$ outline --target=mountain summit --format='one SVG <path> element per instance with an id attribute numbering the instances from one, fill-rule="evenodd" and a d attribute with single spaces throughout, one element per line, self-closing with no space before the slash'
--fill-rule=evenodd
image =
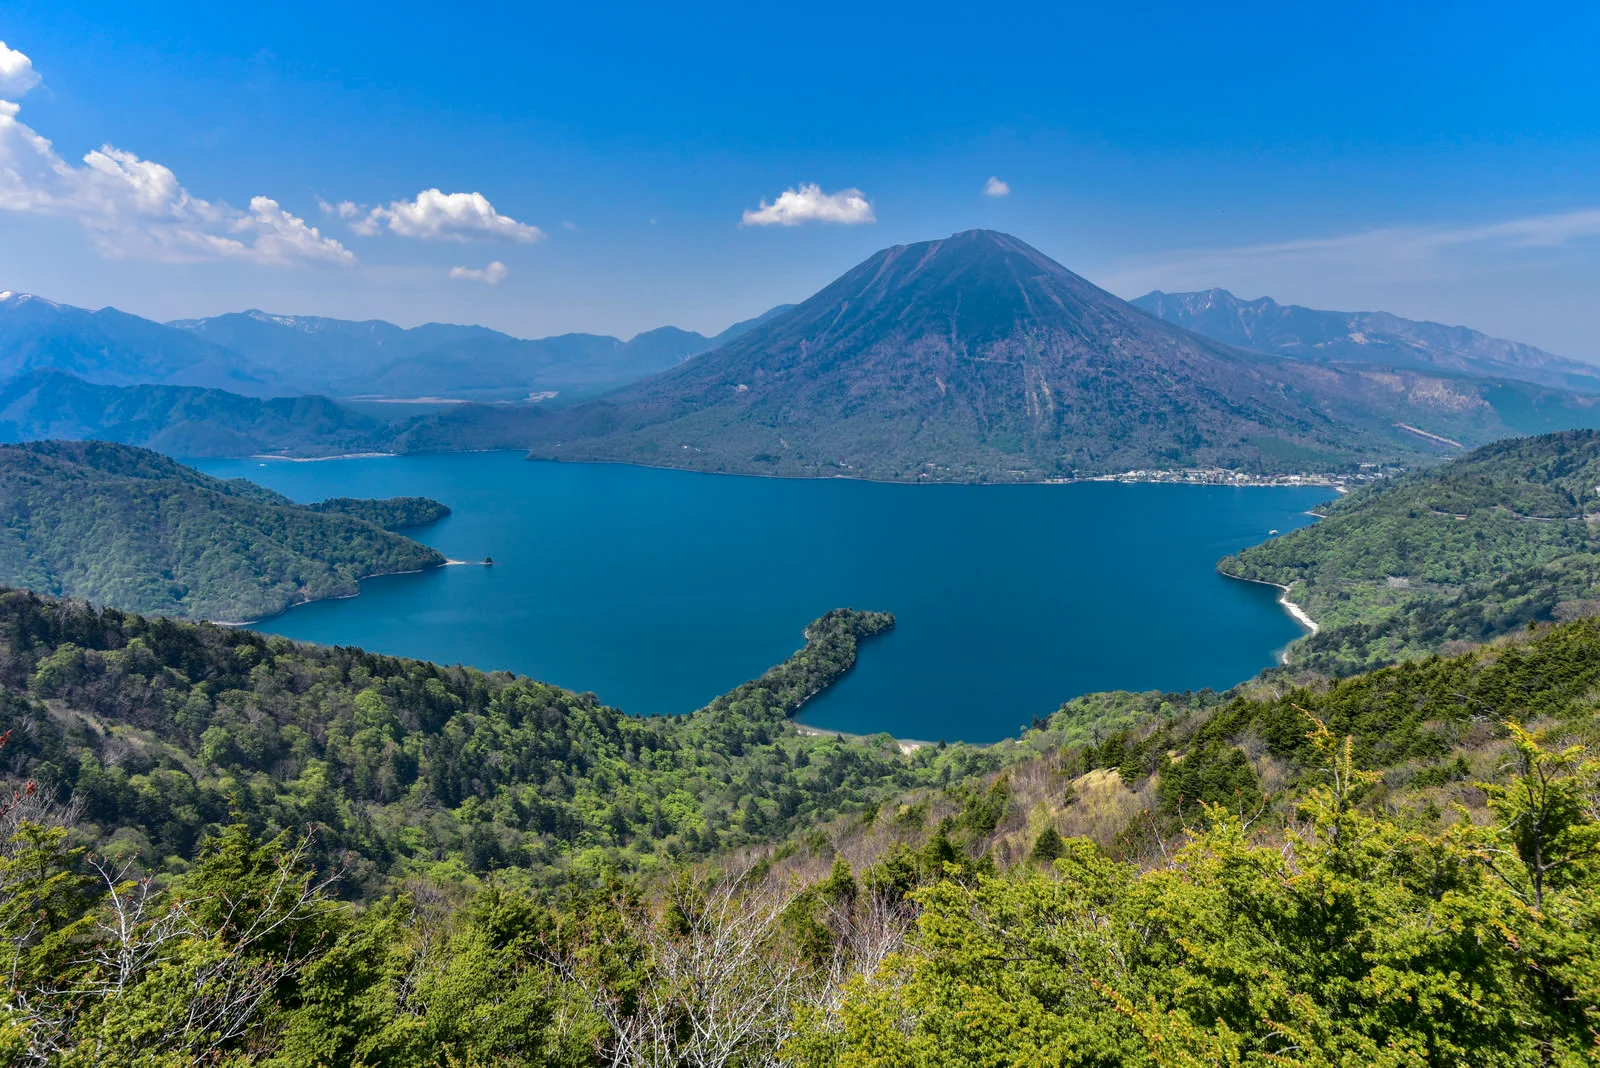
<path id="1" fill-rule="evenodd" d="M 1453 384 L 1407 372 L 1377 379 L 1363 369 L 1325 367 L 1232 348 L 1153 318 L 1070 271 L 1013 236 L 975 229 L 949 238 L 883 249 L 801 304 L 720 348 L 586 405 L 544 415 L 534 425 L 535 457 L 628 461 L 715 470 L 791 474 L 846 474 L 889 479 L 1034 479 L 1159 467 L 1219 466 L 1260 471 L 1327 469 L 1365 457 L 1395 458 L 1442 445 L 1396 425 L 1401 422 L 1456 441 L 1503 433 L 1505 425 L 1474 383 Z"/>

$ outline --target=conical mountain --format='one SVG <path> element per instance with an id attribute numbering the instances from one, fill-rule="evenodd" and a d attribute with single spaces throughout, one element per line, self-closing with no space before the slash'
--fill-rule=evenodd
<path id="1" fill-rule="evenodd" d="M 1090 283 L 1013 236 L 975 229 L 942 240 L 885 248 L 803 303 L 715 350 L 592 403 L 538 417 L 532 429 L 534 457 L 620 461 L 710 470 L 782 474 L 841 474 L 890 479 L 1037 479 L 1162 467 L 1218 466 L 1250 471 L 1328 470 L 1362 459 L 1390 459 L 1451 447 L 1397 426 L 1403 423 L 1452 440 L 1485 440 L 1509 432 L 1478 381 L 1447 382 L 1416 373 L 1336 368 L 1241 351 L 1160 321 Z"/>

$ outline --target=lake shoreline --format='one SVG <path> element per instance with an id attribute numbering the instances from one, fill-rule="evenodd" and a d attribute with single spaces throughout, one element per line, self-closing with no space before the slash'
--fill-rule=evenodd
<path id="1" fill-rule="evenodd" d="M 331 595 L 326 597 L 306 598 L 294 602 L 277 611 L 256 619 L 247 621 L 200 620 L 200 622 L 237 629 L 253 627 L 261 623 L 281 617 L 296 608 L 311 604 L 356 598 L 361 595 L 360 583 L 373 579 L 418 574 L 453 566 L 484 566 L 476 562 L 445 558 L 442 562 L 423 568 L 408 569 L 403 571 L 383 572 L 362 576 L 356 579 L 358 588 L 355 593 Z"/>
<path id="2" fill-rule="evenodd" d="M 894 742 L 903 755 L 910 755 L 922 748 L 935 744 L 924 741 L 898 738 L 886 731 L 866 734 L 823 729 L 791 720 L 798 733 L 810 737 L 837 737 L 853 742 L 868 742 L 878 738 L 887 736 Z M 985 747 L 1000 743 L 994 742 L 986 743 L 967 743 Z"/>
<path id="3" fill-rule="evenodd" d="M 296 457 L 274 454 L 254 454 L 243 458 L 258 461 L 277 461 L 295 463 L 312 463 L 339 460 L 379 458 L 394 458 L 401 454 L 390 452 L 360 452 L 308 457 Z"/>
<path id="4" fill-rule="evenodd" d="M 1321 630 L 1320 626 L 1303 607 L 1289 599 L 1290 587 L 1285 585 L 1265 580 L 1227 574 L 1219 569 L 1216 573 L 1232 580 L 1270 586 L 1281 591 L 1276 603 L 1284 608 L 1287 614 L 1307 630 L 1302 638 L 1316 635 Z M 1280 655 L 1280 663 L 1286 665 L 1289 661 L 1287 646 Z"/>
<path id="5" fill-rule="evenodd" d="M 979 481 L 948 479 L 886 479 L 846 473 L 805 475 L 762 472 L 715 471 L 670 465 L 606 459 L 564 459 L 530 455 L 524 450 L 480 450 L 506 453 L 522 451 L 526 461 L 534 463 L 630 467 L 658 471 L 674 471 L 698 475 L 798 481 L 842 480 L 881 485 L 924 486 L 983 486 L 987 487 L 1065 485 L 1096 483 L 1157 484 L 1228 488 L 1326 488 L 1343 495 L 1349 492 L 1348 481 L 1333 475 L 1277 476 L 1256 476 L 1230 471 L 1239 478 L 1206 479 L 1185 477 L 1227 470 L 1203 468 L 1145 472 L 1131 472 L 1077 477 Z M 409 455 L 450 455 L 444 453 Z"/>
<path id="6" fill-rule="evenodd" d="M 1246 488 L 1327 488 L 1342 496 L 1350 491 L 1350 478 L 1329 474 L 1261 476 L 1219 468 L 1183 468 L 1147 471 L 1133 471 L 1073 477 L 978 481 L 955 479 L 891 479 L 844 473 L 804 475 L 749 471 L 713 471 L 673 465 L 609 459 L 565 459 L 532 455 L 524 448 L 493 449 L 406 452 L 360 452 L 301 457 L 276 454 L 253 454 L 235 459 L 305 463 L 339 460 L 496 453 L 520 453 L 527 462 L 623 466 L 654 470 L 679 471 L 690 474 L 803 481 L 838 479 L 882 485 L 1037 486 L 1098 483 L 1156 484 Z"/>

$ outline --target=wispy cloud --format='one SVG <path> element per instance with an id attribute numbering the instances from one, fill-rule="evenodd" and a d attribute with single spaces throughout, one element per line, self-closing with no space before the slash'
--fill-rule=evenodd
<path id="1" fill-rule="evenodd" d="M 986 197 L 1001 198 L 1011 195 L 1011 187 L 1008 183 L 992 175 L 984 185 L 983 192 Z"/>
<path id="2" fill-rule="evenodd" d="M 479 281 L 492 285 L 497 285 L 508 276 L 509 271 L 505 264 L 497 260 L 491 262 L 485 267 L 481 269 L 475 269 L 462 266 L 455 266 L 450 269 L 449 274 L 450 279 Z"/>
<path id="3" fill-rule="evenodd" d="M 373 236 L 386 229 L 398 236 L 421 239 L 459 241 L 499 238 L 524 243 L 543 241 L 547 235 L 539 227 L 523 223 L 498 212 L 487 198 L 478 192 L 445 194 L 437 188 L 421 191 L 414 200 L 395 200 L 388 205 L 368 209 L 347 200 L 332 206 L 323 201 L 323 211 L 351 221 L 351 229 L 364 236 Z"/>
<path id="4" fill-rule="evenodd" d="M 38 85 L 41 79 L 28 56 L 19 51 L 9 48 L 4 41 L 0 41 L 0 97 L 12 99 L 19 97 Z"/>
<path id="5" fill-rule="evenodd" d="M 825 195 L 818 184 L 810 183 L 784 191 L 771 204 L 762 199 L 759 208 L 743 212 L 742 223 L 746 226 L 765 226 L 776 225 L 790 227 L 813 221 L 846 225 L 872 223 L 876 221 L 872 206 L 859 189 L 851 188 Z"/>
<path id="6" fill-rule="evenodd" d="M 1600 209 L 1584 209 L 1483 224 L 1429 227 L 1391 227 L 1341 235 L 1235 247 L 1181 250 L 1122 262 L 1102 280 L 1108 289 L 1132 295 L 1154 289 L 1182 290 L 1221 286 L 1273 286 L 1275 280 L 1316 277 L 1332 282 L 1358 278 L 1362 283 L 1437 281 L 1494 268 L 1514 266 L 1540 250 L 1549 250 L 1600 236 Z"/>
<path id="7" fill-rule="evenodd" d="M 0 210 L 73 219 L 84 227 L 104 256 L 173 261 L 238 260 L 269 264 L 316 262 L 353 266 L 356 258 L 346 248 L 265 196 L 254 197 L 246 211 L 193 196 L 168 167 L 107 144 L 86 154 L 78 165 L 59 156 L 50 141 L 19 120 L 20 105 L 0 99 Z M 38 84 L 30 64 L 21 67 L 15 57 L 22 54 L 0 47 L 0 62 L 14 84 Z"/>

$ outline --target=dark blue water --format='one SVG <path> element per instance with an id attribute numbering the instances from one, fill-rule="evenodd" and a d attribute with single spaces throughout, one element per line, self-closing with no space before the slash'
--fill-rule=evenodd
<path id="1" fill-rule="evenodd" d="M 293 497 L 426 495 L 451 505 L 454 516 L 412 534 L 455 559 L 497 561 L 493 569 L 468 565 L 367 581 L 360 597 L 301 606 L 258 626 L 290 637 L 521 673 L 597 695 L 632 714 L 686 712 L 780 661 L 800 645 L 803 625 L 834 606 L 886 610 L 897 615 L 897 630 L 865 646 L 856 671 L 804 710 L 803 722 L 828 729 L 923 739 L 994 741 L 1082 693 L 1107 689 L 1225 688 L 1262 670 L 1299 631 L 1267 587 L 1224 580 L 1213 571 L 1220 556 L 1310 521 L 1305 511 L 1328 495 L 1324 490 L 1104 484 L 1012 486 L 902 486 L 842 480 L 783 480 L 704 475 L 624 466 L 532 463 L 511 452 L 293 462 L 201 461 L 195 465 L 219 477 L 247 477 Z"/>

